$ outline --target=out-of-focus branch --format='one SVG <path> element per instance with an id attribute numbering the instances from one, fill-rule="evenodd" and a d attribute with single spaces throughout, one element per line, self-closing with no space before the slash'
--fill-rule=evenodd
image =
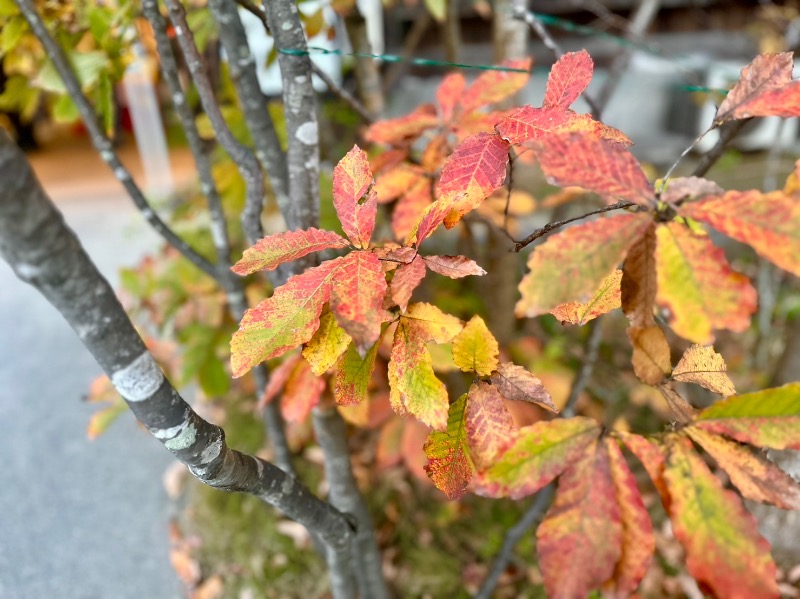
<path id="1" fill-rule="evenodd" d="M 370 124 L 374 122 L 375 118 L 365 107 L 360 101 L 346 90 L 340 86 L 322 69 L 312 61 L 312 67 L 313 73 L 323 81 L 327 87 L 329 91 L 335 95 L 357 113 L 361 119 L 366 124 Z"/>
<path id="2" fill-rule="evenodd" d="M 742 119 L 726 124 L 720 129 L 718 141 L 712 148 L 701 157 L 692 174 L 694 176 L 700 177 L 704 176 L 713 165 L 721 158 L 727 147 L 737 135 L 751 119 Z"/>
<path id="3" fill-rule="evenodd" d="M 357 56 L 355 66 L 355 74 L 359 97 L 367 112 L 379 118 L 384 112 L 384 97 L 378 60 L 363 56 Z M 345 25 L 350 44 L 355 54 L 371 54 L 372 50 L 367 33 L 367 23 L 356 4 L 345 16 Z"/>
<path id="4" fill-rule="evenodd" d="M 47 29 L 37 11 L 33 0 L 15 0 L 31 29 L 42 45 L 64 84 L 68 94 L 75 104 L 88 132 L 93 145 L 102 159 L 111 169 L 144 217 L 157 233 L 161 235 L 167 243 L 176 248 L 184 257 L 201 270 L 213 278 L 218 279 L 216 267 L 199 254 L 176 234 L 158 215 L 153 209 L 114 150 L 113 145 L 100 124 L 94 109 L 84 94 L 79 81 L 64 52 Z"/>

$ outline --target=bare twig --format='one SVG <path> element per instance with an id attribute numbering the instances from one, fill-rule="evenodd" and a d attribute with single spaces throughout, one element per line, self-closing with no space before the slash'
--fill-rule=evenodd
<path id="1" fill-rule="evenodd" d="M 199 254 L 176 234 L 155 212 L 114 150 L 113 145 L 100 124 L 94 109 L 84 94 L 79 81 L 64 52 L 48 31 L 37 11 L 33 0 L 15 0 L 31 29 L 42 45 L 64 83 L 67 92 L 75 104 L 88 131 L 93 145 L 102 159 L 112 170 L 115 176 L 121 183 L 141 213 L 150 224 L 165 240 L 169 244 L 174 247 L 190 262 L 214 279 L 218 279 L 216 267 Z"/>
<path id="2" fill-rule="evenodd" d="M 425 33 L 432 22 L 432 18 L 428 10 L 421 10 L 418 15 L 406 37 L 401 55 L 402 59 L 395 63 L 389 68 L 383 81 L 383 89 L 384 93 L 388 92 L 403 73 L 407 70 L 410 63 L 409 60 L 414 54 Z"/>
<path id="3" fill-rule="evenodd" d="M 704 131 L 694 139 L 692 143 L 681 153 L 667 171 L 662 180 L 663 180 L 662 187 L 668 181 L 674 171 L 680 163 L 700 142 L 704 138 L 706 134 L 710 132 L 712 128 L 709 128 Z"/>
<path id="4" fill-rule="evenodd" d="M 586 343 L 583 359 L 580 370 L 577 375 L 572 384 L 569 395 L 564 408 L 561 413 L 561 417 L 568 418 L 575 415 L 575 407 L 580 396 L 585 389 L 592 375 L 597 361 L 599 348 L 602 337 L 602 317 L 599 317 L 587 325 L 590 330 Z"/>
<path id="5" fill-rule="evenodd" d="M 383 89 L 381 83 L 380 62 L 364 56 L 373 52 L 368 36 L 366 21 L 356 3 L 344 17 L 346 30 L 353 52 L 357 55 L 355 59 L 355 76 L 359 98 L 369 114 L 379 117 L 383 114 L 385 105 Z"/>
<path id="6" fill-rule="evenodd" d="M 312 67 L 313 73 L 323 81 L 327 87 L 329 91 L 335 95 L 357 113 L 361 119 L 366 124 L 371 124 L 376 119 L 364 106 L 361 102 L 346 90 L 340 86 L 322 69 L 312 61 Z"/>
<path id="7" fill-rule="evenodd" d="M 751 119 L 741 119 L 723 126 L 720 130 L 719 138 L 715 146 L 701 157 L 692 174 L 694 176 L 701 177 L 705 175 L 708 171 L 719 159 L 723 154 L 729 144 L 742 129 Z"/>
<path id="8" fill-rule="evenodd" d="M 623 209 L 637 206 L 637 204 L 627 201 L 620 201 L 614 204 L 600 208 L 582 215 L 563 220 L 550 223 L 538 229 L 522 240 L 515 242 L 515 246 L 514 251 L 518 252 L 528 245 L 552 231 L 570 223 L 595 215 L 615 210 Z"/>

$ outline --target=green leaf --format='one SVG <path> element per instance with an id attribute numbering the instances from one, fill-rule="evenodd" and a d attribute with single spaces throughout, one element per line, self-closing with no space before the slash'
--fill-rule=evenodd
<path id="1" fill-rule="evenodd" d="M 69 95 L 65 94 L 58 97 L 52 109 L 52 118 L 58 123 L 69 124 L 77 121 L 80 117 L 77 107 L 74 103 Z"/>
<path id="2" fill-rule="evenodd" d="M 11 50 L 16 46 L 20 39 L 27 29 L 27 23 L 23 17 L 20 17 L 10 19 L 4 23 L 0 31 L 0 56 L 5 54 Z"/>
<path id="3" fill-rule="evenodd" d="M 199 382 L 202 389 L 207 397 L 212 398 L 224 396 L 230 388 L 230 379 L 222 361 L 215 356 L 210 356 L 199 370 Z"/>

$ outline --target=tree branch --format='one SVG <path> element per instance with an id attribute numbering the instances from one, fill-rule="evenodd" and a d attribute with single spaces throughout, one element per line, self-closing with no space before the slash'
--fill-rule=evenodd
<path id="1" fill-rule="evenodd" d="M 638 206 L 634 202 L 620 201 L 616 203 L 601 208 L 582 215 L 563 220 L 550 223 L 538 229 L 522 240 L 515 243 L 514 251 L 518 252 L 528 245 L 552 231 L 565 225 L 594 215 L 616 210 Z"/>
<path id="2" fill-rule="evenodd" d="M 322 69 L 313 61 L 311 62 L 313 73 L 323 81 L 327 87 L 329 91 L 335 95 L 357 113 L 363 122 L 368 125 L 374 122 L 375 118 L 364 106 L 359 100 L 342 87 L 336 84 L 336 82 Z"/>
<path id="3" fill-rule="evenodd" d="M 130 321 L 108 282 L 101 275 L 36 179 L 23 154 L 4 133 L 0 133 L 0 253 L 21 280 L 32 285 L 61 313 L 96 360 L 141 423 L 203 483 L 223 490 L 247 492 L 258 497 L 318 534 L 339 555 L 348 555 L 355 531 L 347 518 L 329 504 L 320 500 L 295 479 L 267 461 L 231 449 L 226 445 L 224 431 L 199 417 L 164 376 Z"/>
<path id="4" fill-rule="evenodd" d="M 37 11 L 33 0 L 15 0 L 31 29 L 42 45 L 62 80 L 69 95 L 75 104 L 82 119 L 89 133 L 91 141 L 101 158 L 111 169 L 141 213 L 152 227 L 169 244 L 175 248 L 188 260 L 203 272 L 218 281 L 218 273 L 216 267 L 198 253 L 169 228 L 153 209 L 115 152 L 112 143 L 104 131 L 91 104 L 83 93 L 80 83 L 62 49 L 48 31 Z"/>
<path id="5" fill-rule="evenodd" d="M 356 57 L 355 71 L 358 93 L 361 101 L 369 113 L 380 117 L 384 111 L 384 97 L 378 60 L 361 56 Z M 366 21 L 356 3 L 344 17 L 346 31 L 352 48 L 355 54 L 360 55 L 373 53 L 368 37 Z"/>
<path id="6" fill-rule="evenodd" d="M 720 130 L 719 138 L 714 147 L 701 157 L 692 174 L 694 176 L 701 177 L 705 175 L 708 171 L 719 159 L 723 154 L 729 144 L 750 120 L 749 118 L 735 121 L 724 126 Z"/>
<path id="7" fill-rule="evenodd" d="M 585 389 L 593 373 L 598 357 L 600 343 L 602 339 L 602 317 L 598 317 L 588 325 L 590 332 L 586 342 L 584 355 L 580 370 L 575 378 L 571 387 L 569 395 L 564 408 L 561 412 L 561 417 L 565 418 L 569 418 L 575 415 L 575 407 L 580 396 Z"/>

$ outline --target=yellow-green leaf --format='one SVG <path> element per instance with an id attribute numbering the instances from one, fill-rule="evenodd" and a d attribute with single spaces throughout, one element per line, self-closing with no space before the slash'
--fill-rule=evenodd
<path id="1" fill-rule="evenodd" d="M 351 342 L 351 338 L 337 323 L 335 318 L 331 312 L 325 312 L 320 319 L 320 327 L 302 351 L 303 356 L 309 363 L 314 374 L 320 376 L 333 366 Z"/>
<path id="2" fill-rule="evenodd" d="M 446 431 L 440 432 L 432 431 L 423 447 L 428 460 L 425 470 L 438 489 L 445 493 L 449 499 L 456 499 L 462 496 L 474 473 L 475 468 L 472 462 L 467 444 L 466 419 L 466 411 L 467 395 L 465 394 L 450 406 Z"/>
<path id="3" fill-rule="evenodd" d="M 488 329 L 482 318 L 476 315 L 471 319 L 460 333 L 453 339 L 453 356 L 455 364 L 464 372 L 474 372 L 482 376 L 488 376 L 497 368 L 498 364 L 499 347 L 497 341 Z"/>
<path id="4" fill-rule="evenodd" d="M 616 270 L 604 279 L 597 290 L 589 301 L 584 303 L 574 301 L 559 305 L 550 311 L 562 324 L 583 325 L 597 317 L 621 306 L 621 292 L 620 285 L 623 274 L 621 270 Z"/>

